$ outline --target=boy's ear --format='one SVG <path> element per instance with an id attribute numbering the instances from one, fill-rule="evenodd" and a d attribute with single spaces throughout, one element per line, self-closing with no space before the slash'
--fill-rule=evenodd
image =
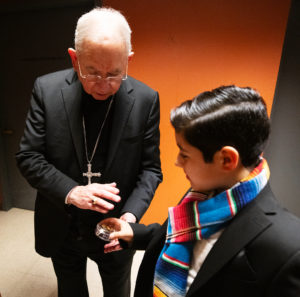
<path id="1" fill-rule="evenodd" d="M 240 159 L 239 153 L 234 147 L 230 146 L 225 146 L 220 150 L 221 162 L 222 168 L 227 171 L 230 171 L 236 169 L 238 166 Z"/>
<path id="2" fill-rule="evenodd" d="M 71 59 L 74 70 L 77 71 L 77 59 L 76 50 L 72 48 L 68 48 L 68 52 Z"/>

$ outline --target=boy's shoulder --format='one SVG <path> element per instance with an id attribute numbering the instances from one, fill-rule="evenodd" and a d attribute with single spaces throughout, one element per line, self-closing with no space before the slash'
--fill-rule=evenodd
<path id="1" fill-rule="evenodd" d="M 295 215 L 283 207 L 272 191 L 269 184 L 267 185 L 258 196 L 255 200 L 255 204 L 256 210 L 255 215 L 252 219 L 258 224 L 264 221 L 264 225 L 262 228 L 261 232 L 253 241 L 253 247 L 259 248 L 260 250 L 266 252 L 266 258 L 268 254 L 275 257 L 284 259 L 293 253 L 300 250 L 300 218 Z"/>

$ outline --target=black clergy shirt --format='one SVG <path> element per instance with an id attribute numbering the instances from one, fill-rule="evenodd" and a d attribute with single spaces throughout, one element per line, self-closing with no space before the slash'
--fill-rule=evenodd
<path id="1" fill-rule="evenodd" d="M 92 154 L 96 141 L 110 104 L 112 96 L 105 100 L 95 100 L 93 97 L 82 90 L 83 94 L 82 108 L 86 131 L 88 158 L 91 159 Z M 94 232 L 96 225 L 100 220 L 99 217 L 99 213 L 89 210 L 83 210 L 72 206 L 69 210 L 72 217 L 71 224 L 71 236 L 79 241 L 83 240 L 86 242 L 94 242 L 93 245 L 97 244 L 101 242 L 95 235 Z M 113 102 L 103 127 L 94 156 L 91 162 L 92 166 L 92 172 L 94 173 L 99 172 L 103 174 L 106 162 L 108 152 L 109 142 L 114 110 L 114 104 Z M 100 177 L 92 177 L 91 183 L 103 183 L 101 175 Z M 87 162 L 85 148 L 85 143 L 84 146 L 84 154 L 83 158 L 84 162 L 84 172 L 87 172 Z M 87 185 L 88 181 L 88 177 L 82 177 L 83 185 Z"/>
<path id="2" fill-rule="evenodd" d="M 112 96 L 105 100 L 96 100 L 90 95 L 83 91 L 83 114 L 85 122 L 87 143 L 88 158 L 91 159 L 95 144 L 98 136 L 100 132 L 102 126 L 111 101 L 112 100 Z M 102 130 L 96 150 L 93 158 L 91 162 L 92 166 L 92 172 L 96 173 L 97 172 L 103 173 L 106 163 L 107 158 L 110 135 L 109 133 L 111 130 L 113 115 L 113 108 L 114 104 L 112 104 Z M 84 169 L 86 173 L 87 167 L 86 149 L 84 146 L 84 154 L 83 158 L 84 162 Z M 92 177 L 91 182 L 94 183 L 94 182 L 101 183 L 101 177 Z M 88 180 L 87 177 L 83 177 L 84 184 L 87 184 Z"/>

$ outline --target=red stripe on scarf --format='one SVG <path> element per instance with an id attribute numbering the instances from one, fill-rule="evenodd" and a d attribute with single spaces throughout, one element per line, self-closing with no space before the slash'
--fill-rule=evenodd
<path id="1" fill-rule="evenodd" d="M 227 200 L 230 208 L 231 216 L 233 217 L 234 216 L 234 212 L 231 199 L 229 194 L 229 190 L 227 190 L 226 193 Z"/>
<path id="2" fill-rule="evenodd" d="M 167 258 L 168 259 L 173 262 L 181 264 L 183 266 L 187 267 L 187 268 L 189 267 L 189 263 L 184 262 L 176 258 L 170 256 L 164 253 L 163 257 Z"/>

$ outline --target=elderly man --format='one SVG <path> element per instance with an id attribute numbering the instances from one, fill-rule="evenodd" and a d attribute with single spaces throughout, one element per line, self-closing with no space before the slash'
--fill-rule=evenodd
<path id="1" fill-rule="evenodd" d="M 64 70 L 37 78 L 33 89 L 30 109 L 27 117 L 25 130 L 16 159 L 21 172 L 27 180 L 37 191 L 35 214 L 35 235 L 36 251 L 43 256 L 51 257 L 58 282 L 58 297 L 79 297 L 88 296 L 86 277 L 86 262 L 88 257 L 97 263 L 103 284 L 104 296 L 130 296 L 130 274 L 133 252 L 124 251 L 114 254 L 103 254 L 103 243 L 94 233 L 96 224 L 107 215 L 117 217 L 128 222 L 137 222 L 147 209 L 162 178 L 160 162 L 159 141 L 159 94 L 141 82 L 127 76 L 128 64 L 133 55 L 131 48 L 131 30 L 124 16 L 117 11 L 107 8 L 97 8 L 82 16 L 78 21 L 75 34 L 75 49 L 68 49 L 74 69 Z"/>

